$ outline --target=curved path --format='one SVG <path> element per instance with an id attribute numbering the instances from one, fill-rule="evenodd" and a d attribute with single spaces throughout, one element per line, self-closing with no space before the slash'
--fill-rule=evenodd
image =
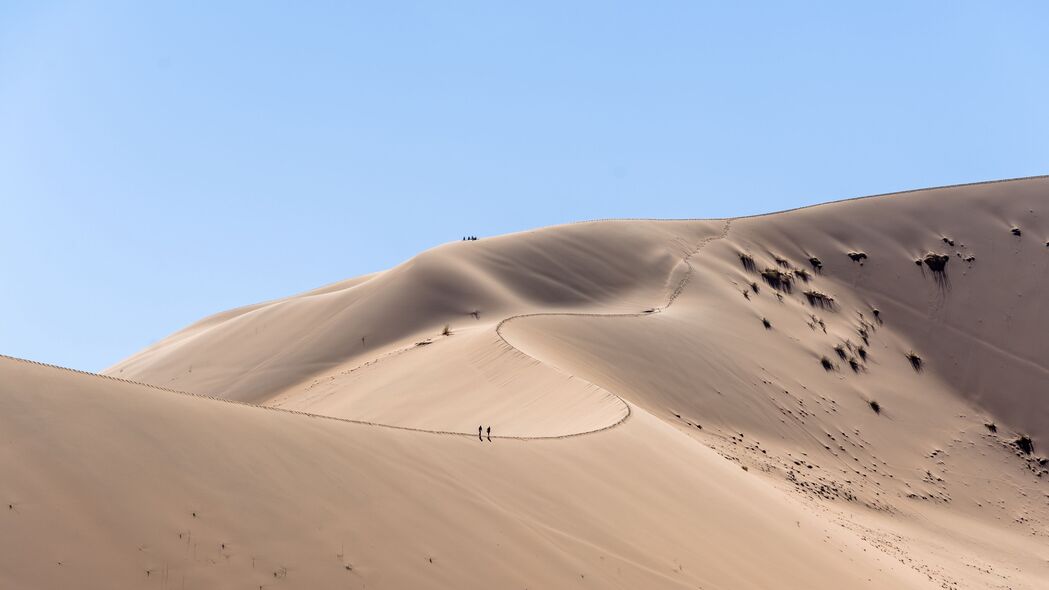
<path id="1" fill-rule="evenodd" d="M 397 430 L 473 438 L 474 433 L 434 430 L 385 424 L 332 416 L 232 400 L 214 396 L 183 391 L 117 377 L 86 371 L 0 354 L 0 358 L 18 362 L 51 368 L 96 378 L 113 381 L 170 393 L 263 410 L 293 414 L 308 417 Z M 719 234 L 702 239 L 682 260 L 687 267 L 685 275 L 668 295 L 666 302 L 661 306 L 645 312 L 629 313 L 542 312 L 515 315 L 505 318 L 498 323 L 495 330 L 500 341 L 514 351 L 542 364 L 547 364 L 514 345 L 503 333 L 502 328 L 510 321 L 543 316 L 608 317 L 642 317 L 660 313 L 669 308 L 683 291 L 694 274 L 690 259 L 710 243 L 726 237 L 733 219 L 726 219 Z M 611 424 L 595 429 L 562 435 L 540 436 L 497 436 L 491 437 L 504 440 L 552 440 L 578 437 L 608 430 L 624 423 L 633 414 L 630 404 L 613 392 L 591 383 L 596 388 L 616 398 L 624 406 L 625 414 L 621 419 Z M 378 358 L 364 364 L 375 363 Z"/>

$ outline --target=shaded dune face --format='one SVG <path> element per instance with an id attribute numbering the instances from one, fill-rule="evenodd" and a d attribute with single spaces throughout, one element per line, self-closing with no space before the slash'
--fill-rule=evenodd
<path id="1" fill-rule="evenodd" d="M 233 587 L 234 579 L 258 585 L 381 587 L 838 588 L 1041 588 L 1049 575 L 1045 541 L 1049 518 L 1049 414 L 1045 295 L 1049 290 L 1049 179 L 1033 178 L 858 199 L 768 215 L 728 220 L 589 222 L 440 246 L 390 270 L 203 319 L 105 371 L 120 381 L 0 361 L 0 427 L 22 443 L 19 452 L 1 455 L 12 478 L 0 484 L 19 532 L 35 540 L 21 549 L 9 536 L 0 558 L 0 582 L 54 584 L 109 570 L 125 580 L 187 574 L 202 587 Z M 52 571 L 25 556 L 72 552 L 93 541 L 92 562 Z M 39 496 L 41 510 L 14 511 L 17 500 Z M 111 462 L 109 476 L 69 466 Z M 43 531 L 76 531 L 57 543 Z M 125 483 L 107 499 L 110 476 Z M 478 435 L 478 426 L 492 427 L 492 442 Z M 44 438 L 30 435 L 41 424 L 49 424 Z M 231 502 L 248 488 L 250 501 Z"/>

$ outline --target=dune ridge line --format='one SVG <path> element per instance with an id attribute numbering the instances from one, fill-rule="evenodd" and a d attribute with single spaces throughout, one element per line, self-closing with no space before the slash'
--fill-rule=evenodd
<path id="1" fill-rule="evenodd" d="M 461 432 L 416 428 L 338 417 L 227 399 L 211 395 L 184 391 L 113 376 L 13 356 L 0 353 L 0 358 L 22 363 L 40 366 L 92 377 L 115 381 L 168 393 L 221 402 L 228 404 L 354 424 L 414 432 L 449 436 L 470 437 L 476 436 L 471 432 Z M 545 312 L 515 315 L 505 318 L 498 323 L 495 331 L 501 342 L 515 351 L 544 365 L 543 361 L 530 355 L 511 343 L 502 332 L 502 327 L 511 320 L 543 316 L 635 317 L 642 317 L 659 313 L 670 307 L 684 289 L 694 272 L 690 259 L 712 241 L 722 239 L 727 236 L 732 219 L 725 221 L 720 234 L 702 239 L 682 260 L 687 265 L 686 274 L 670 293 L 662 307 L 654 308 L 651 312 L 621 313 Z M 491 437 L 506 440 L 551 440 L 571 438 L 598 433 L 619 426 L 631 416 L 632 411 L 629 403 L 613 392 L 591 383 L 596 388 L 614 397 L 623 404 L 626 414 L 615 423 L 591 430 L 560 435 L 542 436 L 512 436 L 498 435 Z M 380 358 L 399 352 L 395 351 Z"/>

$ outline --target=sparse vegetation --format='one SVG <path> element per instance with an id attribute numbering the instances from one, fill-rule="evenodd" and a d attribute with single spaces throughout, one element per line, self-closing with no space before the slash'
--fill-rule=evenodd
<path id="1" fill-rule="evenodd" d="M 784 272 L 775 268 L 767 268 L 761 272 L 762 279 L 771 287 L 780 291 L 791 292 L 793 285 L 793 276 L 788 272 Z"/>
<path id="2" fill-rule="evenodd" d="M 469 313 L 475 319 L 479 320 L 480 312 L 479 310 L 475 310 Z"/>
<path id="3" fill-rule="evenodd" d="M 750 285 L 751 289 L 755 294 L 759 293 L 759 287 L 756 282 L 751 282 Z"/>
<path id="4" fill-rule="evenodd" d="M 921 372 L 923 368 L 923 359 L 913 351 L 909 351 L 906 355 L 907 360 L 909 361 L 913 369 L 918 372 Z"/>
<path id="5" fill-rule="evenodd" d="M 951 246 L 955 246 L 955 242 L 954 240 L 950 238 L 945 236 L 946 237 L 942 237 L 943 242 Z"/>
<path id="6" fill-rule="evenodd" d="M 805 298 L 811 306 L 823 309 L 833 309 L 834 305 L 834 301 L 832 297 L 819 291 L 813 290 L 804 291 Z"/>
<path id="7" fill-rule="evenodd" d="M 847 254 L 850 259 L 855 262 L 861 262 L 869 257 L 865 252 L 857 251 L 851 251 L 847 253 Z"/>
<path id="8" fill-rule="evenodd" d="M 762 319 L 762 323 L 765 329 L 771 329 L 771 323 L 768 319 L 763 317 Z"/>
<path id="9" fill-rule="evenodd" d="M 1016 227 L 1012 227 L 1010 231 L 1012 235 L 1019 237 L 1022 236 L 1022 232 L 1020 228 Z"/>
<path id="10" fill-rule="evenodd" d="M 992 422 L 990 423 L 986 423 L 984 424 L 987 429 L 992 433 L 997 433 L 997 428 L 996 423 Z"/>
<path id="11" fill-rule="evenodd" d="M 870 400 L 868 403 L 870 407 L 875 413 L 880 415 L 881 409 L 880 403 L 875 400 Z"/>
<path id="12" fill-rule="evenodd" d="M 756 265 L 754 259 L 750 254 L 744 253 L 740 253 L 739 258 L 744 269 L 749 272 L 756 272 Z"/>
<path id="13" fill-rule="evenodd" d="M 861 365 L 858 360 L 854 357 L 849 357 L 847 362 L 854 373 L 858 373 L 862 369 Z"/>
<path id="14" fill-rule="evenodd" d="M 866 348 L 862 346 L 861 346 L 857 348 L 857 353 L 862 360 L 865 361 L 867 360 L 867 356 L 868 354 Z"/>
<path id="15" fill-rule="evenodd" d="M 865 344 L 869 344 L 869 333 L 866 326 L 862 326 L 856 331 L 864 343 Z"/>
<path id="16" fill-rule="evenodd" d="M 809 258 L 810 264 L 817 273 L 821 271 L 822 267 L 822 261 L 817 257 L 814 256 Z"/>
<path id="17" fill-rule="evenodd" d="M 453 333 L 448 324 L 445 324 L 441 332 L 442 337 L 443 336 L 449 336 Z"/>
<path id="18" fill-rule="evenodd" d="M 780 256 L 774 256 L 775 262 L 780 266 L 784 268 L 790 268 L 790 261 Z"/>
<path id="19" fill-rule="evenodd" d="M 808 282 L 813 278 L 810 272 L 804 269 L 799 269 L 794 271 L 794 275 L 804 282 Z"/>
<path id="20" fill-rule="evenodd" d="M 832 361 L 828 357 L 822 356 L 820 361 L 821 365 L 825 371 L 834 371 L 835 367 Z"/>

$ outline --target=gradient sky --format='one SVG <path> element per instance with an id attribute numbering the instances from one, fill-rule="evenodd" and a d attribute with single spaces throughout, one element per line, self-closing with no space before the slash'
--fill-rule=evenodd
<path id="1" fill-rule="evenodd" d="M 369 3 L 335 2 L 46 2 L 0 3 L 0 353 L 97 371 L 208 313 L 284 295 L 397 264 L 420 251 L 468 233 L 484 236 L 582 219 L 614 217 L 719 217 L 764 212 L 858 195 L 1049 172 L 1049 9 L 1045 2 L 919 2 L 823 3 L 661 2 Z"/>

